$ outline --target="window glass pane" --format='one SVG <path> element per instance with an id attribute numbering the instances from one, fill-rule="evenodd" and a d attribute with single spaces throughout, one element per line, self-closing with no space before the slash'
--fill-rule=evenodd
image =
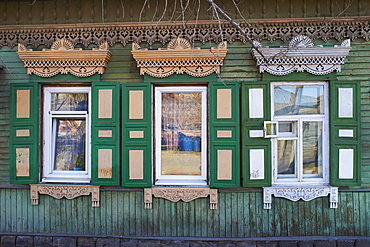
<path id="1" fill-rule="evenodd" d="M 54 159 L 54 170 L 62 171 L 75 170 L 85 170 L 85 164 L 86 160 L 85 156 L 86 130 L 86 119 L 55 118 L 53 121 L 53 137 Z"/>
<path id="2" fill-rule="evenodd" d="M 320 114 L 324 114 L 324 108 L 323 93 L 324 85 L 309 85 L 305 86 L 301 85 L 293 86 L 285 86 L 274 86 L 274 106 L 275 116 L 286 115 L 299 115 Z"/>
<path id="3" fill-rule="evenodd" d="M 278 177 L 295 177 L 296 171 L 296 140 L 278 140 L 277 142 L 278 168 Z M 289 175 L 291 176 L 286 176 Z"/>
<path id="4" fill-rule="evenodd" d="M 303 122 L 303 172 L 305 177 L 309 176 L 310 177 L 314 176 L 315 177 L 323 177 L 322 160 L 323 160 L 322 153 L 322 122 Z"/>
<path id="5" fill-rule="evenodd" d="M 51 111 L 87 111 L 88 109 L 88 94 L 86 93 L 52 93 L 51 96 Z"/>
<path id="6" fill-rule="evenodd" d="M 201 175 L 201 142 L 202 138 L 201 134 L 202 130 L 202 93 L 162 93 L 162 111 L 161 134 L 161 175 Z"/>

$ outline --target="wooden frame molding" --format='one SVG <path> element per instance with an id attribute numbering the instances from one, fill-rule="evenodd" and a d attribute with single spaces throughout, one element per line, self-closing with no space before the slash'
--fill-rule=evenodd
<path id="1" fill-rule="evenodd" d="M 194 21 L 188 20 L 185 30 L 181 21 L 176 23 L 163 21 L 158 23 L 148 22 L 134 22 L 94 23 L 64 24 L 24 25 L 6 25 L 0 26 L 0 47 L 5 46 L 14 47 L 19 43 L 36 47 L 40 45 L 45 45 L 48 47 L 59 38 L 66 38 L 74 44 L 82 44 L 86 47 L 91 44 L 95 44 L 99 45 L 107 41 L 110 46 L 120 42 L 124 46 L 129 43 L 134 42 L 139 44 L 143 42 L 150 44 L 157 42 L 166 43 L 175 37 L 183 37 L 189 40 L 205 43 L 211 41 L 218 43 L 221 41 L 227 41 L 231 43 L 235 41 L 247 42 L 246 38 L 227 22 L 221 22 L 222 28 L 226 31 L 220 34 L 220 23 L 215 20 L 202 20 Z M 370 17 L 350 17 L 328 18 L 324 17 L 312 18 L 291 18 L 269 19 L 249 19 L 247 24 L 242 20 L 234 20 L 249 34 L 251 39 L 259 41 L 264 40 L 271 42 L 278 40 L 286 41 L 290 40 L 299 35 L 304 35 L 308 36 L 313 40 L 320 39 L 326 42 L 329 39 L 341 40 L 348 39 L 354 40 L 360 38 L 369 40 L 370 34 L 368 28 L 370 24 Z"/>
<path id="2" fill-rule="evenodd" d="M 291 40 L 288 47 L 272 48 L 262 46 L 258 41 L 253 41 L 258 50 L 252 48 L 252 53 L 257 62 L 257 65 L 260 73 L 267 72 L 273 75 L 281 76 L 289 74 L 295 71 L 300 72 L 307 72 L 316 75 L 325 75 L 334 71 L 341 72 L 341 65 L 344 64 L 344 60 L 351 49 L 349 39 L 345 40 L 339 45 L 332 47 L 314 46 L 313 42 L 308 36 L 300 35 Z"/>
<path id="3" fill-rule="evenodd" d="M 320 197 L 328 196 L 330 193 L 330 208 L 338 208 L 338 187 L 323 186 L 319 187 L 320 186 L 314 187 L 302 187 L 263 187 L 264 209 L 271 209 L 272 200 L 272 196 L 285 198 L 292 201 L 297 201 L 301 199 L 304 201 L 309 201 L 314 199 Z"/>
<path id="4" fill-rule="evenodd" d="M 32 49 L 28 49 L 23 45 L 19 43 L 18 46 L 18 54 L 20 58 L 24 63 L 24 65 L 27 69 L 27 74 L 35 74 L 41 77 L 51 77 L 60 73 L 65 74 L 70 73 L 78 77 L 87 77 L 96 73 L 103 74 L 112 53 L 108 49 L 108 43 L 106 42 L 101 44 L 98 48 L 94 48 L 91 50 L 82 50 L 82 48 L 75 48 L 71 42 L 63 38 L 54 42 L 50 49 L 44 49 L 41 51 L 33 51 Z"/>
<path id="5" fill-rule="evenodd" d="M 139 45 L 135 43 L 132 44 L 132 53 L 134 58 L 137 62 L 137 65 L 140 69 L 140 74 L 142 75 L 146 73 L 154 77 L 160 78 L 167 77 L 175 73 L 180 74 L 186 73 L 194 77 L 204 77 L 214 73 L 212 72 L 220 73 L 220 68 L 223 64 L 224 59 L 228 50 L 227 49 L 227 42 L 221 42 L 216 48 L 211 46 L 211 49 L 200 49 L 198 46 L 193 48 L 190 42 L 183 38 L 176 38 L 178 39 L 171 40 L 166 48 L 160 48 L 157 50 L 140 49 Z"/>
<path id="6" fill-rule="evenodd" d="M 53 197 L 57 199 L 60 199 L 64 197 L 68 199 L 72 199 L 80 196 L 87 195 L 91 194 L 92 198 L 92 207 L 99 207 L 100 197 L 100 186 L 74 185 L 60 185 L 38 184 L 30 184 L 30 196 L 32 205 L 39 205 L 39 194 L 45 194 Z"/>
<path id="7" fill-rule="evenodd" d="M 218 189 L 211 189 L 207 187 L 203 188 L 185 187 L 154 187 L 152 188 L 144 188 L 144 209 L 152 209 L 152 196 L 159 198 L 163 198 L 169 200 L 173 202 L 177 202 L 181 200 L 185 202 L 189 202 L 198 198 L 210 196 L 210 209 L 217 209 L 218 201 Z"/>

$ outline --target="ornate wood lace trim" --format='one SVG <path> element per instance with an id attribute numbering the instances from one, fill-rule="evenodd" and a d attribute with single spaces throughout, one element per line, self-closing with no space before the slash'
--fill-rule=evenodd
<path id="1" fill-rule="evenodd" d="M 221 41 L 227 41 L 231 43 L 235 41 L 247 42 L 246 38 L 228 23 L 222 22 L 222 35 L 220 35 L 220 27 L 218 21 L 189 21 L 184 29 L 182 23 L 177 24 L 165 22 L 154 24 L 149 22 L 133 23 L 108 23 L 100 24 L 84 23 L 77 26 L 75 24 L 53 25 L 11 26 L 0 26 L 0 47 L 5 46 L 13 47 L 20 43 L 26 46 L 31 44 L 34 48 L 43 45 L 49 47 L 57 40 L 63 38 L 68 39 L 73 45 L 80 44 L 87 46 L 90 44 L 95 44 L 99 45 L 106 42 L 111 46 L 118 42 L 124 45 L 133 42 L 139 44 L 142 42 L 147 42 L 151 44 L 158 42 L 165 44 L 176 37 L 181 37 L 193 41 L 199 41 L 203 43 L 210 41 L 218 43 Z M 266 40 L 272 42 L 276 40 L 288 41 L 299 35 L 309 36 L 312 40 L 321 39 L 325 42 L 330 39 L 340 40 L 349 39 L 354 40 L 360 38 L 367 40 L 370 38 L 370 17 L 363 17 L 349 18 L 332 18 L 278 19 L 248 20 L 249 25 L 245 24 L 241 20 L 240 24 L 250 36 L 251 39 L 259 41 Z"/>
<path id="2" fill-rule="evenodd" d="M 263 190 L 264 205 L 264 209 L 271 209 L 272 200 L 272 196 L 285 198 L 292 201 L 297 201 L 301 199 L 305 201 L 309 201 L 314 199 L 320 197 L 328 196 L 330 193 L 330 208 L 337 208 L 338 204 L 338 187 L 332 187 L 326 186 L 328 187 L 264 187 Z"/>
<path id="3" fill-rule="evenodd" d="M 187 202 L 194 200 L 198 198 L 210 196 L 210 209 L 217 209 L 218 199 L 218 193 L 217 189 L 203 188 L 191 188 L 185 187 L 187 188 L 167 187 L 155 187 L 151 188 L 144 188 L 144 199 L 145 209 L 152 209 L 152 196 L 169 200 L 173 202 L 177 202 L 181 200 Z"/>
<path id="4" fill-rule="evenodd" d="M 301 72 L 307 71 L 309 73 L 316 75 L 323 75 L 328 74 L 334 71 L 341 72 L 341 65 L 344 64 L 344 60 L 348 54 L 351 48 L 349 39 L 342 42 L 341 46 L 328 47 L 318 46 L 314 46 L 312 40 L 306 36 L 301 35 L 294 38 L 287 47 L 274 48 L 264 47 L 258 42 L 254 40 L 254 44 L 257 48 L 259 52 L 255 49 L 252 49 L 253 55 L 256 60 L 260 73 L 267 72 L 274 75 L 281 76 L 289 74 L 295 71 Z"/>
<path id="5" fill-rule="evenodd" d="M 39 194 L 44 194 L 49 195 L 57 199 L 60 199 L 64 197 L 68 199 L 72 199 L 80 196 L 92 194 L 92 207 L 99 207 L 99 203 L 100 199 L 99 196 L 100 190 L 100 186 L 73 185 L 59 185 L 37 184 L 30 184 L 30 189 L 31 205 L 39 205 Z"/>
<path id="6" fill-rule="evenodd" d="M 65 39 L 61 39 L 54 42 L 50 49 L 44 49 L 41 51 L 34 51 L 31 49 L 27 49 L 23 44 L 18 44 L 18 53 L 20 58 L 24 63 L 24 65 L 27 69 L 27 74 L 35 74 L 41 77 L 51 77 L 59 73 L 64 74 L 70 73 L 78 77 L 87 77 L 96 73 L 103 74 L 112 53 L 108 49 L 108 43 L 106 42 L 101 44 L 98 48 L 94 48 L 91 50 L 83 50 L 80 48 L 75 48 L 71 42 Z"/>
<path id="7" fill-rule="evenodd" d="M 154 77 L 160 78 L 167 77 L 174 73 L 180 74 L 186 73 L 194 77 L 202 77 L 207 76 L 214 72 L 220 73 L 220 68 L 222 65 L 227 52 L 227 43 L 225 42 L 219 44 L 217 48 L 213 47 L 210 50 L 206 49 L 201 49 L 198 47 L 192 48 L 190 42 L 182 38 L 178 38 L 169 42 L 167 48 L 160 48 L 156 50 L 140 49 L 140 45 L 133 43 L 132 47 L 132 53 L 134 58 L 137 62 L 137 65 L 140 69 L 140 74 L 142 75 L 146 73 Z"/>

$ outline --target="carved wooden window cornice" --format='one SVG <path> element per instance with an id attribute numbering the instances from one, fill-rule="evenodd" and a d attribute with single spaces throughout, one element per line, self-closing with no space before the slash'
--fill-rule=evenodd
<path id="1" fill-rule="evenodd" d="M 287 47 L 274 48 L 264 47 L 258 42 L 254 40 L 254 45 L 259 50 L 252 49 L 253 55 L 256 60 L 260 73 L 267 72 L 271 74 L 281 76 L 289 74 L 295 71 L 299 72 L 303 72 L 305 71 L 315 75 L 323 75 L 328 74 L 334 71 L 341 72 L 341 65 L 344 64 L 344 60 L 348 54 L 351 48 L 349 39 L 342 42 L 342 44 L 331 47 L 315 46 L 309 37 L 301 35 L 294 38 Z"/>
<path id="2" fill-rule="evenodd" d="M 82 50 L 82 48 L 75 48 L 71 42 L 65 39 L 61 39 L 54 42 L 50 49 L 44 49 L 41 51 L 34 51 L 31 49 L 27 49 L 23 44 L 18 44 L 18 53 L 20 58 L 24 63 L 24 65 L 27 69 L 27 74 L 35 74 L 41 77 L 51 77 L 60 73 L 65 74 L 70 73 L 78 77 L 87 77 L 96 73 L 103 74 L 112 53 L 108 49 L 108 43 L 106 42 L 100 45 L 99 48 L 94 48 L 91 50 Z"/>
<path id="3" fill-rule="evenodd" d="M 137 62 L 137 65 L 140 69 L 140 74 L 142 75 L 146 73 L 154 77 L 160 78 L 167 77 L 175 73 L 180 74 L 186 73 L 194 77 L 202 77 L 207 76 L 214 72 L 220 73 L 220 68 L 222 65 L 227 52 L 227 43 L 225 42 L 220 43 L 217 47 L 213 47 L 210 49 L 201 49 L 198 47 L 192 47 L 189 41 L 182 38 L 178 38 L 169 42 L 167 48 L 160 48 L 157 50 L 140 49 L 140 45 L 133 43 L 132 47 L 132 53 L 134 58 Z"/>

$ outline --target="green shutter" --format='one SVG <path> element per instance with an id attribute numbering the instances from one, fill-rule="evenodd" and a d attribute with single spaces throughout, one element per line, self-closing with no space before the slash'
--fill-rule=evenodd
<path id="1" fill-rule="evenodd" d="M 112 185 L 110 186 L 120 185 L 120 115 L 120 83 L 96 82 L 92 82 L 92 129 L 91 127 L 92 144 L 91 168 L 92 174 L 91 183 L 97 185 Z"/>
<path id="2" fill-rule="evenodd" d="M 239 101 L 239 84 L 228 82 L 224 84 L 219 82 L 215 83 L 210 83 L 209 90 L 209 96 L 210 128 L 209 132 L 210 138 L 210 187 L 217 188 L 235 188 L 240 187 L 240 129 L 239 118 L 240 114 Z"/>
<path id="3" fill-rule="evenodd" d="M 10 84 L 11 91 L 10 132 L 10 181 L 14 184 L 22 184 L 39 183 L 39 116 L 39 87 L 37 83 L 23 83 L 21 84 Z"/>
<path id="4" fill-rule="evenodd" d="M 122 187 L 152 187 L 152 139 L 151 128 L 152 124 L 151 113 L 151 88 L 149 83 L 128 83 L 122 85 L 122 165 L 123 169 L 122 176 Z"/>
<path id="5" fill-rule="evenodd" d="M 246 82 L 242 83 L 242 175 L 243 181 L 242 183 L 244 187 L 254 187 L 271 186 L 271 172 L 272 168 L 271 151 L 271 143 L 270 139 L 264 138 L 263 133 L 264 121 L 271 120 L 270 101 L 270 81 L 259 81 L 257 82 Z"/>
<path id="6" fill-rule="evenodd" d="M 335 81 L 330 84 L 330 157 L 330 179 L 331 185 L 338 186 L 356 186 L 361 184 L 361 146 L 360 133 L 361 129 L 360 122 L 360 82 Z"/>

